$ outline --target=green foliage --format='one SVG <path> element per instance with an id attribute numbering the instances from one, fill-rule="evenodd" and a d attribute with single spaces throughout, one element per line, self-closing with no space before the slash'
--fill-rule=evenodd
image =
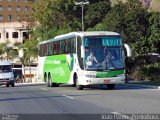
<path id="1" fill-rule="evenodd" d="M 5 60 L 6 59 L 7 60 L 11 59 L 10 60 L 17 57 L 18 55 L 18 54 L 17 50 L 13 49 L 15 47 L 11 46 L 11 44 L 8 39 L 6 43 L 1 43 L 0 46 L 0 59 Z"/>
<path id="2" fill-rule="evenodd" d="M 160 53 L 160 46 L 159 48 L 160 44 L 160 12 L 152 12 L 150 13 L 149 22 L 149 31 L 148 29 L 149 34 L 148 41 L 150 48 L 150 52 Z"/>
<path id="3" fill-rule="evenodd" d="M 96 24 L 100 23 L 108 12 L 110 11 L 111 7 L 111 2 L 108 0 L 104 0 L 90 4 L 86 12 L 85 18 L 85 22 L 86 28 L 93 28 Z"/>
<path id="4" fill-rule="evenodd" d="M 153 80 L 151 81 L 156 80 L 160 80 L 160 63 L 155 63 L 157 64 L 152 64 L 146 65 L 141 68 L 140 72 L 143 76 L 142 77 L 147 80 Z"/>
<path id="5" fill-rule="evenodd" d="M 38 26 L 35 31 L 35 35 L 40 38 L 40 42 L 42 40 L 50 39 L 57 35 L 67 33 L 73 31 L 81 31 L 81 19 L 82 13 L 81 6 L 79 5 L 75 5 L 76 0 L 68 0 L 70 1 L 62 0 L 40 0 L 35 4 L 34 11 L 34 15 L 35 21 L 39 22 L 38 23 Z M 84 19 L 85 29 L 88 29 L 92 28 L 99 23 L 100 23 L 107 13 L 111 8 L 111 4 L 109 0 L 104 0 L 98 1 L 100 0 L 93 0 L 95 1 L 89 0 L 90 4 L 88 5 L 84 5 Z"/>

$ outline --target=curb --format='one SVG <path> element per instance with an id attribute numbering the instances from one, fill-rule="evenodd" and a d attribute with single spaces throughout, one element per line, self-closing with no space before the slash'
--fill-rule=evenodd
<path id="1" fill-rule="evenodd" d="M 127 86 L 138 87 L 150 88 L 155 89 L 160 89 L 160 86 L 156 86 L 146 85 L 135 84 L 128 83 L 124 84 L 120 84 L 123 86 Z"/>
<path id="2" fill-rule="evenodd" d="M 46 83 L 44 82 L 36 82 L 32 83 L 15 83 L 15 86 L 35 86 L 42 85 L 46 85 Z"/>

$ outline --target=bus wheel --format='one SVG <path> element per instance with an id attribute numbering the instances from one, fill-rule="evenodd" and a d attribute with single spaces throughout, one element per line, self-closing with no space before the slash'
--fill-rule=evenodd
<path id="1" fill-rule="evenodd" d="M 11 85 L 13 88 L 15 85 L 14 81 Z"/>
<path id="2" fill-rule="evenodd" d="M 52 79 L 50 75 L 49 76 L 48 80 L 49 82 L 49 86 L 52 87 L 59 87 L 59 84 L 52 82 Z"/>
<path id="3" fill-rule="evenodd" d="M 83 87 L 83 85 L 79 85 L 78 80 L 78 76 L 76 74 L 76 86 L 77 90 L 83 90 L 84 85 Z"/>
<path id="4" fill-rule="evenodd" d="M 71 86 L 76 87 L 76 76 L 78 75 L 74 74 L 73 81 L 73 85 Z"/>
<path id="5" fill-rule="evenodd" d="M 9 84 L 7 82 L 6 87 L 9 87 Z"/>
<path id="6" fill-rule="evenodd" d="M 48 81 L 49 87 L 54 87 L 54 84 L 52 83 L 52 79 L 50 75 L 48 77 Z"/>
<path id="7" fill-rule="evenodd" d="M 61 85 L 57 83 L 56 84 L 55 82 L 55 86 L 58 87 Z"/>
<path id="8" fill-rule="evenodd" d="M 108 84 L 107 86 L 108 90 L 113 90 L 115 88 L 115 84 Z"/>
<path id="9" fill-rule="evenodd" d="M 47 83 L 47 87 L 50 87 L 50 82 L 48 78 Z"/>

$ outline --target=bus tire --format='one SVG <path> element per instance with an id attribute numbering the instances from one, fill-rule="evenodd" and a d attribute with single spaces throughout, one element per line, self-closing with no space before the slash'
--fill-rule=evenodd
<path id="1" fill-rule="evenodd" d="M 13 87 L 15 87 L 15 83 L 14 82 L 10 85 Z"/>
<path id="2" fill-rule="evenodd" d="M 54 87 L 54 84 L 52 83 L 52 79 L 50 75 L 48 77 L 49 87 Z"/>
<path id="3" fill-rule="evenodd" d="M 44 79 L 44 83 L 45 81 L 47 83 L 47 87 L 50 87 L 49 80 L 48 81 L 47 76 L 45 72 Z"/>
<path id="4" fill-rule="evenodd" d="M 83 85 L 79 85 L 78 80 L 78 76 L 76 74 L 76 86 L 77 90 L 83 90 L 84 85 L 83 87 Z"/>
<path id="5" fill-rule="evenodd" d="M 108 84 L 107 86 L 108 90 L 113 90 L 115 88 L 115 84 Z"/>
<path id="6" fill-rule="evenodd" d="M 55 85 L 55 87 L 60 87 L 60 84 L 56 83 L 54 83 Z"/>
<path id="7" fill-rule="evenodd" d="M 49 81 L 49 86 L 52 87 L 59 87 L 59 84 L 57 83 L 52 82 L 52 78 L 49 74 L 49 79 L 48 77 Z"/>
<path id="8" fill-rule="evenodd" d="M 7 82 L 6 87 L 9 87 L 9 84 Z"/>
<path id="9" fill-rule="evenodd" d="M 48 78 L 47 83 L 47 87 L 50 87 L 50 82 Z"/>
<path id="10" fill-rule="evenodd" d="M 76 87 L 76 76 L 78 75 L 74 74 L 73 79 L 73 85 L 71 86 Z"/>

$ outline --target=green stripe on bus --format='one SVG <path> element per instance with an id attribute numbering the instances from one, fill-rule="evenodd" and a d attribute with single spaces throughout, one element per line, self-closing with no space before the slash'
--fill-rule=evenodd
<path id="1" fill-rule="evenodd" d="M 97 73 L 96 77 L 99 78 L 112 77 L 117 77 L 117 75 L 120 75 L 125 73 L 125 71 L 123 70 L 117 70 L 115 71 L 102 72 L 97 72 Z"/>
<path id="2" fill-rule="evenodd" d="M 62 55 L 49 56 L 46 58 L 44 66 L 44 73 L 46 72 L 48 74 L 50 73 L 52 80 L 52 82 L 61 83 L 68 83 L 68 82 L 70 78 L 71 72 L 73 69 L 73 54 L 70 54 L 70 64 L 67 60 L 66 54 L 60 54 Z"/>

